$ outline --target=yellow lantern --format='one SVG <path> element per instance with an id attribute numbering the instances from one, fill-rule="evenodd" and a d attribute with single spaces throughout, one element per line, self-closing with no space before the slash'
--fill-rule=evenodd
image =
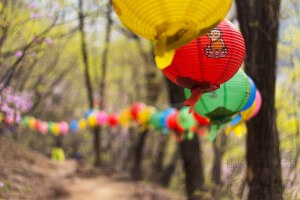
<path id="1" fill-rule="evenodd" d="M 151 106 L 148 106 L 144 108 L 138 115 L 138 122 L 144 125 L 147 124 L 148 124 L 149 121 L 151 116 L 155 111 L 156 110 L 155 108 Z"/>
<path id="2" fill-rule="evenodd" d="M 28 123 L 28 125 L 30 129 L 34 129 L 35 128 L 36 120 L 34 117 L 30 117 Z"/>
<path id="3" fill-rule="evenodd" d="M 3 114 L 1 112 L 0 115 L 0 122 L 1 124 L 4 118 Z"/>
<path id="4" fill-rule="evenodd" d="M 156 61 L 164 63 L 167 67 L 171 62 L 174 54 L 174 50 L 194 39 L 201 35 L 206 33 L 214 27 L 222 20 L 224 19 L 231 6 L 232 0 L 153 0 L 113 0 L 112 2 L 116 13 L 126 27 L 135 33 L 145 38 L 156 42 L 156 47 L 155 52 L 157 56 Z M 163 67 L 161 63 L 159 67 Z"/>
<path id="5" fill-rule="evenodd" d="M 88 119 L 88 125 L 91 127 L 96 127 L 97 125 L 97 119 L 95 114 L 93 114 L 89 116 Z"/>
<path id="6" fill-rule="evenodd" d="M 85 130 L 87 126 L 87 123 L 85 119 L 80 119 L 79 122 L 79 129 L 81 130 Z"/>
<path id="7" fill-rule="evenodd" d="M 129 126 L 130 120 L 131 122 L 131 117 L 130 108 L 125 108 L 127 109 L 122 110 L 119 116 L 119 123 L 124 126 Z"/>
<path id="8" fill-rule="evenodd" d="M 54 123 L 51 128 L 53 130 L 51 130 L 53 134 L 53 135 L 58 136 L 60 133 L 60 128 L 58 123 Z"/>
<path id="9" fill-rule="evenodd" d="M 254 112 L 256 107 L 256 102 L 254 102 L 251 107 L 246 110 L 241 112 L 242 120 L 243 121 L 248 121 L 250 119 Z"/>
<path id="10" fill-rule="evenodd" d="M 241 112 L 241 121 L 237 124 L 233 126 L 232 126 L 229 124 L 225 130 L 225 134 L 231 134 L 229 133 L 234 132 L 239 138 L 243 136 L 243 134 L 247 132 L 247 130 L 245 122 L 249 120 L 254 112 L 256 107 L 256 102 L 254 102 L 251 107 L 246 110 Z"/>

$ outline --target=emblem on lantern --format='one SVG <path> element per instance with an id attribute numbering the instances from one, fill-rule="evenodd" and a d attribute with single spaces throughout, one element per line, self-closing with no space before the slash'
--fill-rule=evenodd
<path id="1" fill-rule="evenodd" d="M 214 29 L 207 33 L 207 35 L 210 39 L 210 44 L 205 47 L 204 50 L 206 56 L 210 58 L 216 58 L 214 59 L 224 58 L 227 56 L 228 52 L 228 50 L 224 41 L 222 38 L 223 33 L 222 33 L 221 29 L 220 29 L 216 27 Z"/>

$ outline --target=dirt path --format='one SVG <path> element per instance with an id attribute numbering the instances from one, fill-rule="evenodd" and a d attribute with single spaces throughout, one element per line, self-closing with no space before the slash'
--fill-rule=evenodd
<path id="1" fill-rule="evenodd" d="M 0 180 L 5 183 L 4 187 L 0 188 L 0 199 L 13 199 L 38 200 L 42 199 L 49 200 L 134 200 L 184 200 L 175 193 L 153 184 L 148 184 L 141 182 L 133 182 L 124 174 L 114 174 L 114 176 L 109 175 L 109 173 L 86 164 L 79 167 L 75 161 L 68 160 L 62 163 L 53 162 L 46 157 L 40 154 L 18 146 L 8 141 L 0 141 Z"/>
<path id="2" fill-rule="evenodd" d="M 65 199 L 74 200 L 83 200 L 81 199 L 97 200 L 101 199 L 106 200 L 126 200 L 133 199 L 134 191 L 134 186 L 129 183 L 116 182 L 106 177 L 102 176 L 91 178 L 77 178 L 73 181 L 66 185 L 66 189 L 71 195 Z"/>
<path id="3" fill-rule="evenodd" d="M 90 200 L 173 200 L 180 199 L 179 196 L 157 186 L 150 185 L 148 184 L 131 182 L 127 180 L 120 180 L 102 175 L 98 175 L 94 177 L 78 177 L 69 179 L 64 182 L 64 188 L 69 195 L 61 199 L 72 200 L 81 200 L 85 199 Z"/>

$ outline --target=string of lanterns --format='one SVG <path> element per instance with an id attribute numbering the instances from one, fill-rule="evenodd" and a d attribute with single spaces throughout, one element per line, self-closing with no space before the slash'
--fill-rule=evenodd
<path id="1" fill-rule="evenodd" d="M 107 112 L 99 110 L 89 110 L 85 112 L 83 118 L 76 120 L 56 122 L 48 121 L 44 121 L 31 116 L 24 116 L 19 124 L 14 118 L 8 115 L 6 116 L 0 112 L 0 122 L 4 121 L 7 125 L 11 126 L 15 124 L 19 125 L 24 128 L 28 128 L 31 130 L 36 131 L 43 135 L 50 133 L 56 136 L 61 135 L 65 136 L 71 133 L 75 133 L 99 126 L 106 126 L 113 128 L 120 126 L 123 127 L 128 127 L 134 124 L 146 128 L 150 128 L 159 131 L 163 134 L 175 133 L 179 141 L 186 139 L 193 139 L 194 133 L 203 135 L 208 127 L 211 126 L 211 131 L 210 138 L 211 142 L 215 137 L 220 128 L 225 128 L 227 134 L 234 131 L 239 137 L 241 135 L 240 131 L 245 121 L 248 121 L 258 113 L 262 102 L 261 96 L 254 83 L 243 71 L 239 71 L 231 80 L 221 86 L 220 90 L 215 91 L 215 93 L 207 93 L 197 102 L 193 114 L 189 114 L 189 107 L 184 107 L 179 110 L 174 108 L 170 108 L 163 110 L 159 110 L 152 106 L 148 106 L 142 103 L 135 103 L 131 106 L 124 109 L 119 114 L 108 114 Z M 240 89 L 240 83 L 239 79 L 244 79 L 244 87 Z M 191 93 L 186 89 L 185 91 L 187 96 Z M 251 95 L 247 97 L 246 93 L 250 91 Z M 222 101 L 222 107 L 218 104 Z M 210 110 L 216 110 L 211 113 Z M 243 92 L 239 91 L 243 88 Z M 229 91 L 235 91 L 232 93 Z"/>

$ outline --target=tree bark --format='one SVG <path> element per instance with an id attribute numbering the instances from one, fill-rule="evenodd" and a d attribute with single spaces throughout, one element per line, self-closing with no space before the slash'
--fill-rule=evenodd
<path id="1" fill-rule="evenodd" d="M 85 27 L 85 16 L 83 12 L 83 0 L 79 0 L 78 2 L 79 6 L 78 14 L 79 24 L 79 28 L 81 40 L 81 46 L 82 58 L 84 66 L 84 71 L 85 83 L 87 95 L 90 110 L 94 108 L 94 101 L 92 83 L 90 75 L 90 73 L 89 56 L 86 42 Z M 101 147 L 101 137 L 99 128 L 95 128 L 91 131 L 93 131 L 94 137 L 93 143 L 94 153 L 94 165 L 96 166 L 100 166 L 101 164 L 101 153 L 100 155 Z"/>
<path id="2" fill-rule="evenodd" d="M 152 170 L 153 168 L 152 177 L 154 180 L 155 181 L 159 180 L 161 178 L 163 169 L 163 164 L 165 156 L 166 151 L 166 147 L 168 143 L 169 139 L 169 137 L 165 136 L 160 136 L 158 149 L 154 158 L 153 159 L 153 165 Z"/>
<path id="3" fill-rule="evenodd" d="M 160 181 L 162 185 L 166 187 L 169 186 L 170 181 L 176 169 L 177 164 L 180 157 L 179 155 L 180 155 L 178 150 L 177 149 L 174 153 L 172 158 L 168 166 L 167 166 L 162 174 L 163 174 Z"/>
<path id="4" fill-rule="evenodd" d="M 131 173 L 133 179 L 136 180 L 142 180 L 143 176 L 142 168 L 143 152 L 147 135 L 148 135 L 149 131 L 150 130 L 146 129 L 139 133 L 138 134 L 138 140 L 134 149 L 134 160 L 133 167 Z"/>
<path id="5" fill-rule="evenodd" d="M 199 142 L 197 134 L 193 140 L 185 140 L 179 144 L 181 155 L 183 161 L 184 169 L 186 177 L 186 191 L 188 200 L 199 200 L 204 199 L 199 192 L 204 189 L 204 175 L 202 159 L 202 154 L 200 153 L 200 149 Z M 172 107 L 180 109 L 182 107 L 185 100 L 184 92 L 183 88 L 180 87 L 167 80 L 169 91 L 170 102 Z"/>
<path id="6" fill-rule="evenodd" d="M 223 131 L 220 135 L 219 133 L 216 139 L 213 143 L 214 159 L 212 170 L 212 181 L 217 185 L 221 185 L 221 176 L 222 158 L 225 151 L 226 139 L 227 139 L 225 134 Z"/>
<path id="7" fill-rule="evenodd" d="M 109 48 L 110 43 L 111 33 L 113 21 L 111 16 L 112 10 L 112 4 L 111 0 L 108 0 L 107 8 L 106 13 L 106 25 L 105 30 L 106 30 L 105 34 L 104 49 L 102 53 L 101 72 L 100 91 L 100 97 L 101 99 L 100 104 L 100 108 L 103 109 L 105 108 L 105 94 L 106 82 L 107 64 Z"/>
<path id="8" fill-rule="evenodd" d="M 246 73 L 252 77 L 261 93 L 263 101 L 260 113 L 247 124 L 248 129 L 247 140 L 247 180 L 250 190 L 248 195 L 248 199 L 253 200 L 262 199 L 271 200 L 282 200 L 283 188 L 282 184 L 278 133 L 276 125 L 275 98 L 276 66 L 277 45 L 279 21 L 280 0 L 267 0 L 261 1 L 237 0 L 238 17 L 241 29 L 245 39 L 247 50 L 247 54 L 245 64 Z"/>
<path id="9" fill-rule="evenodd" d="M 93 92 L 91 80 L 90 75 L 90 69 L 88 57 L 89 57 L 88 52 L 86 41 L 85 28 L 85 17 L 83 11 L 83 0 L 80 0 L 78 1 L 79 5 L 78 15 L 79 21 L 79 27 L 81 43 L 81 48 L 82 58 L 84 66 L 85 85 L 86 87 L 87 94 L 89 106 L 89 108 L 93 108 Z"/>

